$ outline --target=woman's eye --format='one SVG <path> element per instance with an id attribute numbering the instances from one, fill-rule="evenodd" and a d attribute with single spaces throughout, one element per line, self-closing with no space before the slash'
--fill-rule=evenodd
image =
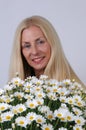
<path id="1" fill-rule="evenodd" d="M 30 48 L 30 45 L 28 44 L 26 44 L 21 47 L 25 48 Z"/>
<path id="2" fill-rule="evenodd" d="M 37 41 L 37 43 L 41 44 L 45 42 L 44 40 L 41 40 Z"/>

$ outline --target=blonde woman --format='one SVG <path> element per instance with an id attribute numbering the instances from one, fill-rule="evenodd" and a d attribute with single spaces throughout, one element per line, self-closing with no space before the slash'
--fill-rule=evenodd
<path id="1" fill-rule="evenodd" d="M 15 35 L 13 48 L 11 58 L 9 76 L 9 80 L 14 77 L 16 72 L 18 72 L 20 77 L 23 79 L 24 79 L 29 76 L 36 75 L 34 76 L 38 77 L 42 74 L 44 74 L 48 76 L 50 78 L 56 79 L 59 81 L 60 81 L 67 78 L 68 79 L 74 79 L 80 83 L 83 84 L 77 76 L 71 67 L 66 58 L 61 45 L 59 37 L 51 23 L 46 19 L 40 16 L 33 16 L 23 20 L 19 25 L 16 31 Z"/>

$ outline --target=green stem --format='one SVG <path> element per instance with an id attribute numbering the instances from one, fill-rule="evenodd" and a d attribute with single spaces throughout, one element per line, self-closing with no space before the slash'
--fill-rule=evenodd
<path id="1" fill-rule="evenodd" d="M 2 123 L 1 126 L 1 130 L 4 130 L 3 127 Z"/>
<path id="2" fill-rule="evenodd" d="M 55 123 L 54 130 L 56 128 L 58 123 L 59 123 L 59 119 L 57 119 L 56 124 Z"/>

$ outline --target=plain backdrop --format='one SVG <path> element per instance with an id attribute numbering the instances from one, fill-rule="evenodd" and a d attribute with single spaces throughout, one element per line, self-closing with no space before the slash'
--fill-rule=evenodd
<path id="1" fill-rule="evenodd" d="M 13 42 L 15 31 L 18 25 L 24 18 L 34 15 L 39 15 L 43 16 L 49 20 L 53 25 L 58 33 L 61 40 L 62 45 L 65 53 L 71 65 L 77 74 L 86 86 L 86 0 L 0 0 L 0 88 L 1 88 L 6 84 L 8 77 L 8 73 L 10 58 Z"/>

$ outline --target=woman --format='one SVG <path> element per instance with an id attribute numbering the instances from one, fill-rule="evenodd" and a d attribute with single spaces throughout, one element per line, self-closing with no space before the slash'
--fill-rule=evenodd
<path id="1" fill-rule="evenodd" d="M 14 77 L 16 72 L 18 72 L 20 77 L 24 80 L 27 76 L 34 75 L 37 77 L 38 77 L 42 74 L 44 74 L 48 76 L 50 78 L 56 79 L 59 81 L 60 81 L 67 78 L 68 79 L 74 79 L 80 83 L 83 84 L 77 76 L 71 67 L 67 60 L 65 56 L 61 45 L 60 40 L 54 28 L 48 20 L 40 16 L 32 16 L 32 17 L 24 19 L 19 25 L 15 34 L 14 45 L 13 47 L 11 60 L 9 76 L 9 80 Z"/>

